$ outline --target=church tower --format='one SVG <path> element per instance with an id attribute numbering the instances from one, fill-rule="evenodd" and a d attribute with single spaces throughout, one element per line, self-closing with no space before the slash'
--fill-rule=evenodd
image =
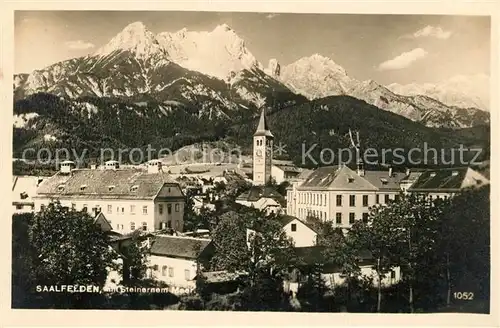
<path id="1" fill-rule="evenodd" d="M 274 137 L 270 131 L 267 122 L 265 114 L 265 110 L 263 107 L 257 128 L 253 140 L 253 181 L 254 185 L 264 185 L 271 180 L 271 171 L 273 152 L 273 141 Z"/>

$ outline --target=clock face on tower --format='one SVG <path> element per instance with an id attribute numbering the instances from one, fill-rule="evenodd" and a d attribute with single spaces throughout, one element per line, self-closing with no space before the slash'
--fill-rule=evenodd
<path id="1" fill-rule="evenodd" d="M 256 149 L 256 154 L 258 157 L 262 157 L 262 150 L 258 149 L 257 151 Z"/>

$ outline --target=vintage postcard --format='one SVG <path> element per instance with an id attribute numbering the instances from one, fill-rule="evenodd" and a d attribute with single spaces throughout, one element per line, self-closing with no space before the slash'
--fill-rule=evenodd
<path id="1" fill-rule="evenodd" d="M 13 164 L 5 179 L 10 182 L 6 231 L 9 235 L 8 306 L 14 316 L 26 316 L 26 310 L 39 310 L 41 314 L 76 312 L 83 323 L 91 310 L 122 310 L 126 318 L 146 318 L 142 313 L 164 319 L 182 316 L 216 326 L 234 314 L 237 322 L 269 315 L 267 324 L 314 324 L 315 317 L 329 325 L 369 315 L 368 324 L 382 323 L 397 314 L 402 324 L 423 318 L 455 325 L 489 323 L 497 314 L 493 299 L 494 230 L 492 224 L 492 129 L 498 108 L 494 86 L 498 81 L 498 22 L 491 4 L 476 12 L 410 10 L 366 12 L 305 7 L 252 5 L 229 7 L 207 2 L 194 6 L 121 8 L 121 4 L 65 6 L 13 6 L 5 23 L 3 49 L 12 59 L 12 69 L 2 68 L 6 82 L 5 133 L 11 137 L 3 162 Z"/>

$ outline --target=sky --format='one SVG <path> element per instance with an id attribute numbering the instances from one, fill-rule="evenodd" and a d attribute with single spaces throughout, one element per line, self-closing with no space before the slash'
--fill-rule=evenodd
<path id="1" fill-rule="evenodd" d="M 92 54 L 130 23 L 142 21 L 151 32 L 174 32 L 183 28 L 194 31 L 212 30 L 218 25 L 226 23 L 243 39 L 250 52 L 266 67 L 269 59 L 276 58 L 282 66 L 289 64 L 302 57 L 317 53 L 330 58 L 346 69 L 348 75 L 359 80 L 372 79 L 382 84 L 438 82 L 456 75 L 490 74 L 490 18 L 483 16 L 378 15 L 344 14 L 296 14 L 205 12 L 180 12 L 156 11 L 152 12 L 122 11 L 15 11 L 15 73 L 27 73 L 66 59 Z"/>

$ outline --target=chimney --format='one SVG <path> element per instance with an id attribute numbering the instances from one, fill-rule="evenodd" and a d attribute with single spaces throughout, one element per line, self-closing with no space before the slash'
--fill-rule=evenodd
<path id="1" fill-rule="evenodd" d="M 115 170 L 119 168 L 119 162 L 114 160 L 110 160 L 106 162 L 105 163 L 105 169 L 108 170 Z"/>
<path id="2" fill-rule="evenodd" d="M 360 159 L 357 164 L 357 172 L 358 176 L 364 177 L 365 173 L 364 166 L 362 160 Z"/>
<path id="3" fill-rule="evenodd" d="M 161 161 L 156 159 L 157 160 L 150 160 L 147 164 L 148 174 L 154 173 L 158 173 L 163 171 L 162 168 L 162 163 Z"/>
<path id="4" fill-rule="evenodd" d="M 393 168 L 391 167 L 389 167 L 388 176 L 391 177 L 393 176 Z"/>
<path id="5" fill-rule="evenodd" d="M 67 160 L 61 163 L 60 168 L 61 173 L 67 174 L 71 173 L 71 170 L 75 168 L 75 163 L 71 161 Z"/>

